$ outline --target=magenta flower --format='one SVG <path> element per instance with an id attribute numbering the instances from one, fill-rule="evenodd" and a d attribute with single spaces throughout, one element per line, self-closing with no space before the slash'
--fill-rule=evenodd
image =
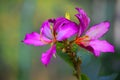
<path id="1" fill-rule="evenodd" d="M 102 22 L 98 24 L 97 24 L 92 27 L 85 33 L 85 30 L 86 30 L 90 22 L 90 18 L 89 18 L 84 10 L 80 8 L 76 8 L 76 9 L 79 13 L 75 15 L 78 19 L 80 23 L 78 24 L 68 19 L 71 17 L 67 14 L 66 17 L 67 18 L 61 17 L 54 19 L 50 19 L 44 22 L 41 27 L 40 30 L 40 34 L 36 32 L 34 32 L 26 34 L 25 38 L 24 38 L 23 42 L 28 45 L 41 46 L 45 46 L 43 45 L 49 44 L 51 45 L 50 49 L 43 53 L 42 54 L 41 60 L 43 64 L 47 66 L 51 59 L 54 54 L 55 56 L 56 50 L 56 42 L 60 42 L 65 40 L 69 38 L 77 33 L 77 36 L 75 40 L 75 43 L 84 48 L 90 51 L 96 56 L 100 56 L 100 52 L 114 52 L 114 47 L 109 43 L 105 40 L 99 40 L 99 38 L 100 38 L 108 31 L 110 24 L 108 21 Z M 84 33 L 86 34 L 84 36 L 83 33 Z M 71 42 L 73 42 L 72 40 Z"/>
<path id="2" fill-rule="evenodd" d="M 83 33 L 87 28 L 90 22 L 90 18 L 89 18 L 84 10 L 80 8 L 76 8 L 79 13 L 77 14 L 76 15 L 76 16 L 80 22 L 79 27 L 79 31 L 77 37 L 75 41 L 75 43 L 84 48 L 90 51 L 96 56 L 100 56 L 100 52 L 114 52 L 114 48 L 113 45 L 112 45 L 105 40 L 99 40 L 99 38 L 101 38 L 109 29 L 110 23 L 108 21 L 102 22 L 93 26 L 83 35 Z"/>
<path id="3" fill-rule="evenodd" d="M 50 61 L 50 59 L 51 59 L 54 54 L 55 56 L 56 50 L 56 44 L 54 44 L 58 41 L 62 41 L 72 36 L 78 32 L 78 28 L 77 30 L 78 27 L 75 26 L 77 26 L 76 23 L 73 22 L 63 17 L 59 17 L 61 18 L 53 19 L 54 20 L 50 19 L 48 20 L 43 23 L 40 30 L 40 34 L 36 32 L 34 32 L 26 34 L 25 38 L 24 38 L 23 42 L 28 45 L 41 46 L 48 44 L 51 44 L 50 50 L 49 48 L 46 52 L 42 53 L 42 55 L 41 60 L 43 64 L 47 66 L 47 65 Z"/>

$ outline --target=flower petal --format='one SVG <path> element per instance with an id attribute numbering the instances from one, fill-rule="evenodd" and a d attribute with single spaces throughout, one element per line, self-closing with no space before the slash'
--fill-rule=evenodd
<path id="1" fill-rule="evenodd" d="M 41 34 L 48 38 L 51 39 L 52 39 L 52 32 L 50 24 L 48 20 L 46 21 L 42 24 L 40 32 L 43 33 Z"/>
<path id="2" fill-rule="evenodd" d="M 100 55 L 100 51 L 94 50 L 93 54 L 97 57 L 101 56 Z"/>
<path id="3" fill-rule="evenodd" d="M 86 46 L 82 44 L 79 44 L 80 47 L 84 48 L 89 51 L 91 52 L 96 56 L 100 56 L 100 51 L 95 50 L 90 46 Z"/>
<path id="4" fill-rule="evenodd" d="M 51 57 L 52 59 L 53 54 L 57 53 L 56 52 L 56 45 L 53 45 L 51 48 L 44 53 L 42 53 L 42 58 L 41 59 L 42 63 L 46 66 L 49 64 Z"/>
<path id="5" fill-rule="evenodd" d="M 78 37 L 82 34 L 80 33 L 83 33 L 87 28 L 90 22 L 90 19 L 87 15 L 85 11 L 81 8 L 76 8 L 76 9 L 78 12 L 79 13 L 75 15 L 78 19 L 80 22 L 79 26 L 79 30 Z"/>
<path id="6" fill-rule="evenodd" d="M 114 46 L 109 43 L 105 40 L 92 40 L 94 41 L 90 41 L 89 46 L 91 46 L 94 50 L 94 52 L 95 56 L 99 56 L 100 54 L 100 52 L 114 52 Z"/>
<path id="7" fill-rule="evenodd" d="M 26 34 L 26 35 L 23 41 L 21 41 L 28 45 L 41 46 L 46 44 L 44 43 L 40 40 L 40 34 L 36 33 L 37 32 L 34 32 L 30 33 Z M 50 40 L 44 37 L 43 39 L 49 42 L 50 42 Z"/>
<path id="8" fill-rule="evenodd" d="M 66 24 L 70 23 L 71 21 L 63 17 L 60 17 L 56 19 L 55 22 L 54 27 L 54 29 L 57 33 L 60 29 L 61 31 L 61 27 Z"/>
<path id="9" fill-rule="evenodd" d="M 60 27 L 56 37 L 58 41 L 64 40 L 71 37 L 72 36 L 78 32 L 78 27 L 75 23 L 71 22 L 70 22 L 66 24 L 65 24 Z"/>
<path id="10" fill-rule="evenodd" d="M 82 44 L 79 44 L 80 47 L 84 48 L 93 53 L 94 50 L 93 49 L 91 46 L 86 46 Z"/>
<path id="11" fill-rule="evenodd" d="M 97 39 L 104 35 L 109 29 L 110 23 L 107 21 L 103 22 L 100 22 L 102 23 L 95 25 L 89 29 L 86 33 L 86 35 L 90 37 L 92 39 Z"/>

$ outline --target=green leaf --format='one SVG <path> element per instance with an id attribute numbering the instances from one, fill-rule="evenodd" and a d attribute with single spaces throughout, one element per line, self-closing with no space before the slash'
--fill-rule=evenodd
<path id="1" fill-rule="evenodd" d="M 57 55 L 61 58 L 67 63 L 71 66 L 73 67 L 73 64 L 71 59 L 67 53 L 62 52 L 62 49 L 60 49 L 64 47 L 62 43 L 57 43 L 57 47 L 56 45 L 57 49 Z"/>
<path id="2" fill-rule="evenodd" d="M 85 74 L 81 74 L 80 80 L 90 80 Z"/>
<path id="3" fill-rule="evenodd" d="M 73 64 L 71 59 L 67 53 L 63 53 L 59 50 L 57 50 L 57 55 L 61 58 L 71 66 L 73 67 Z"/>

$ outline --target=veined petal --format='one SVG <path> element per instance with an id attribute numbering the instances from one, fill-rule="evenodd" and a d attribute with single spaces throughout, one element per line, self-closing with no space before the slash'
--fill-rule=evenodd
<path id="1" fill-rule="evenodd" d="M 86 35 L 90 37 L 92 39 L 97 39 L 104 35 L 109 29 L 110 23 L 107 21 L 103 22 L 100 22 L 102 23 L 95 25 L 89 29 L 86 33 Z"/>
<path id="2" fill-rule="evenodd" d="M 61 31 L 62 26 L 71 22 L 71 21 L 63 17 L 60 17 L 56 19 L 55 22 L 54 27 L 54 29 L 57 33 L 60 29 Z"/>
<path id="3" fill-rule="evenodd" d="M 90 22 L 90 19 L 87 15 L 85 11 L 81 8 L 76 8 L 76 9 L 78 12 L 79 13 L 75 15 L 78 19 L 80 23 L 79 25 L 79 29 L 78 36 L 78 38 L 81 34 L 82 33 L 86 30 Z"/>
<path id="4" fill-rule="evenodd" d="M 43 34 L 41 35 L 45 35 L 44 36 L 50 39 L 52 39 L 53 35 L 52 37 L 52 29 L 53 29 L 50 24 L 48 20 L 46 21 L 42 24 L 40 32 Z"/>
<path id="5" fill-rule="evenodd" d="M 56 37 L 58 41 L 64 40 L 71 37 L 72 36 L 78 32 L 78 27 L 75 23 L 71 22 L 72 23 L 65 24 L 60 28 L 58 32 Z"/>
<path id="6" fill-rule="evenodd" d="M 105 40 L 92 40 L 94 41 L 90 41 L 89 46 L 91 46 L 93 48 L 95 56 L 99 56 L 100 54 L 100 52 L 114 52 L 114 46 L 109 43 Z"/>
<path id="7" fill-rule="evenodd" d="M 51 48 L 44 53 L 42 53 L 42 55 L 41 59 L 42 63 L 46 66 L 49 64 L 51 57 L 52 59 L 53 54 L 57 53 L 56 52 L 56 45 L 53 45 Z"/>
<path id="8" fill-rule="evenodd" d="M 37 32 L 34 32 L 26 34 L 25 38 L 24 38 L 23 42 L 28 45 L 41 46 L 46 44 L 44 43 L 40 40 L 40 34 L 36 33 Z M 44 37 L 43 39 L 49 42 L 50 40 Z"/>

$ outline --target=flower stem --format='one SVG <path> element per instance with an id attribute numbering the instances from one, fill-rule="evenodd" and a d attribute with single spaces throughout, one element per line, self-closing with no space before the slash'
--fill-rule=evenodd
<path id="1" fill-rule="evenodd" d="M 78 79 L 76 80 L 81 80 L 80 76 L 81 74 L 80 69 L 81 61 L 79 57 L 77 58 L 76 54 L 73 58 L 72 56 L 72 59 L 74 67 L 74 76 Z"/>
<path id="2" fill-rule="evenodd" d="M 81 59 L 80 61 L 78 57 L 77 64 L 76 62 L 74 69 L 75 67 L 76 73 L 75 75 L 77 79 L 80 80 L 81 75 L 80 77 L 81 74 L 80 69 Z"/>
<path id="3" fill-rule="evenodd" d="M 74 76 L 78 79 L 76 80 L 81 80 L 81 75 L 80 77 L 81 73 L 80 70 L 80 66 L 82 62 L 80 58 L 79 57 L 78 58 L 76 54 L 72 49 L 72 48 L 74 41 L 69 42 L 68 40 L 65 40 L 63 44 L 64 44 L 64 47 L 65 51 L 70 57 L 72 61 L 74 69 Z"/>

